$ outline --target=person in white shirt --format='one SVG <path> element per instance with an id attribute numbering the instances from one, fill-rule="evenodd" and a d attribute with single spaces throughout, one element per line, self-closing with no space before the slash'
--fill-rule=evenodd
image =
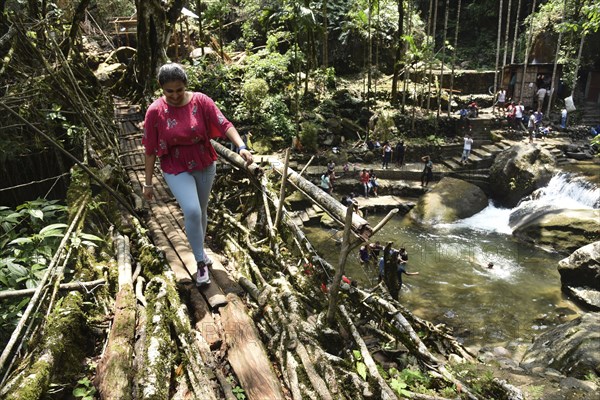
<path id="1" fill-rule="evenodd" d="M 546 88 L 542 86 L 543 87 L 539 88 L 536 94 L 537 94 L 538 104 L 537 110 L 540 111 L 542 110 L 544 104 L 544 100 L 546 96 L 547 92 L 547 90 Z"/>
<path id="2" fill-rule="evenodd" d="M 496 105 L 500 112 L 503 112 L 505 107 L 506 101 L 506 91 L 502 88 L 501 87 L 497 94 L 497 101 Z"/>
<path id="3" fill-rule="evenodd" d="M 466 162 L 470 154 L 471 149 L 473 142 L 473 140 L 470 135 L 466 135 L 464 138 L 464 142 L 463 153 L 460 161 L 462 165 Z"/>
<path id="4" fill-rule="evenodd" d="M 522 121 L 523 117 L 524 106 L 522 105 L 520 101 L 519 101 L 517 105 L 515 107 L 515 119 L 517 128 L 523 129 Z"/>

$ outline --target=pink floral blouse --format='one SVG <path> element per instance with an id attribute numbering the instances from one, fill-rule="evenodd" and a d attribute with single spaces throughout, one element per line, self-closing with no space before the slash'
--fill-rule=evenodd
<path id="1" fill-rule="evenodd" d="M 154 154 L 159 157 L 163 172 L 177 174 L 187 171 L 201 170 L 212 164 L 217 158 L 216 152 L 210 143 L 210 139 L 225 138 L 225 132 L 234 125 L 225 118 L 212 99 L 202 93 L 193 93 L 192 100 L 184 106 L 171 106 L 161 97 L 154 101 L 147 110 L 144 123 L 144 136 L 142 140 L 147 155 Z"/>

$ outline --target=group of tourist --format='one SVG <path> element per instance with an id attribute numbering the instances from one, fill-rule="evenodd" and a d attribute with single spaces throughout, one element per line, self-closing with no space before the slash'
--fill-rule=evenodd
<path id="1" fill-rule="evenodd" d="M 403 139 L 401 140 L 393 147 L 389 141 L 384 142 L 383 147 L 378 140 L 367 139 L 366 143 L 367 149 L 373 151 L 382 151 L 381 155 L 382 163 L 382 169 L 389 169 L 389 165 L 392 161 L 394 155 L 395 166 L 402 167 L 404 164 L 405 150 L 406 150 Z"/>
<path id="2" fill-rule="evenodd" d="M 378 268 L 378 281 L 382 281 L 384 278 L 384 273 L 385 261 L 384 257 L 381 253 L 385 249 L 377 240 L 376 242 L 361 246 L 358 253 L 359 261 L 363 266 L 372 267 L 376 264 Z M 402 274 L 409 275 L 418 275 L 419 272 L 407 272 L 408 262 L 408 253 L 404 247 L 402 247 L 398 250 L 390 248 L 389 253 L 389 257 L 395 262 L 396 266 L 399 288 L 402 288 Z"/>

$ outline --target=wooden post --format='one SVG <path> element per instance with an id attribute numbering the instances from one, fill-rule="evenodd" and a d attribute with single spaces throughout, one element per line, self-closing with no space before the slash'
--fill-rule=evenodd
<path id="1" fill-rule="evenodd" d="M 287 181 L 287 173 L 289 162 L 290 149 L 288 147 L 286 150 L 284 167 L 282 175 L 282 180 L 279 199 L 279 203 L 274 224 L 274 228 L 278 230 L 279 223 L 281 219 L 282 209 L 285 198 L 285 189 Z"/>
<path id="2" fill-rule="evenodd" d="M 340 255 L 337 272 L 331 285 L 330 294 L 329 306 L 328 308 L 327 319 L 330 326 L 334 323 L 335 312 L 337 305 L 340 284 L 342 277 L 344 274 L 345 265 L 350 249 L 350 236 L 352 224 L 353 207 L 348 207 L 347 208 L 344 226 L 343 240 Z"/>

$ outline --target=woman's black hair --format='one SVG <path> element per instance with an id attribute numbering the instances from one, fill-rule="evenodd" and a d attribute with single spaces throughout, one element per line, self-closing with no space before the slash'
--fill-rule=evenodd
<path id="1" fill-rule="evenodd" d="M 176 63 L 168 63 L 161 66 L 158 72 L 157 76 L 159 83 L 161 86 L 167 83 L 176 81 L 180 81 L 187 85 L 188 80 L 187 75 L 185 71 L 181 65 Z"/>

